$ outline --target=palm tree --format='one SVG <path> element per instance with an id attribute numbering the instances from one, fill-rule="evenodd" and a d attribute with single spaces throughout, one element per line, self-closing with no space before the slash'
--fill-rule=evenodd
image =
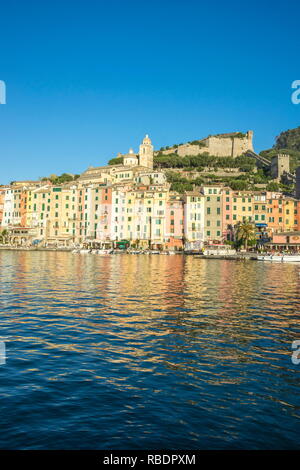
<path id="1" fill-rule="evenodd" d="M 140 241 L 140 239 L 136 239 L 132 245 L 134 248 L 139 249 Z"/>
<path id="2" fill-rule="evenodd" d="M 255 240 L 255 226 L 250 222 L 239 222 L 236 227 L 236 240 L 242 243 L 245 247 L 245 248 L 247 252 L 248 244 L 249 242 Z"/>
<path id="3" fill-rule="evenodd" d="M 188 240 L 186 236 L 183 236 L 182 239 L 183 250 L 185 250 L 185 246 Z"/>
<path id="4" fill-rule="evenodd" d="M 8 230 L 4 229 L 0 234 L 0 242 L 4 244 L 8 243 Z"/>

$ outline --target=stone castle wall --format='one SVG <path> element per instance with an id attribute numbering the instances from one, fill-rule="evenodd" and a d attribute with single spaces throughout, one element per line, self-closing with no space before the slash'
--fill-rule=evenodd
<path id="1" fill-rule="evenodd" d="M 214 136 L 206 137 L 208 138 L 202 140 L 200 145 L 190 144 L 189 143 L 178 146 L 178 148 L 171 148 L 167 150 L 163 150 L 162 153 L 166 155 L 176 153 L 181 157 L 190 156 L 206 153 L 210 155 L 221 157 L 231 157 L 235 158 L 241 155 L 248 150 L 253 150 L 253 142 L 252 144 L 253 135 L 253 131 L 248 131 L 244 137 L 240 137 L 234 133 L 226 135 Z"/>

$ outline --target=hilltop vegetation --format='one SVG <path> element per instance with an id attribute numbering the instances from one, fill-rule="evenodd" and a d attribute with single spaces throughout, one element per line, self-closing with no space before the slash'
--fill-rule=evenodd
<path id="1" fill-rule="evenodd" d="M 114 158 L 113 158 L 108 161 L 108 165 L 121 165 L 123 162 L 123 157 L 116 157 Z"/>
<path id="2" fill-rule="evenodd" d="M 246 172 L 242 175 L 234 176 L 230 175 L 221 177 L 212 173 L 196 176 L 198 177 L 192 179 L 185 176 L 175 170 L 167 170 L 166 173 L 167 180 L 171 185 L 171 190 L 181 193 L 192 190 L 195 186 L 199 186 L 206 184 L 222 183 L 234 190 L 259 190 L 262 189 L 256 186 L 261 184 L 265 185 L 266 189 L 274 191 L 281 190 L 286 191 L 287 187 L 279 183 L 272 181 L 270 177 L 260 168 L 256 173 Z"/>
<path id="3" fill-rule="evenodd" d="M 78 179 L 80 175 L 79 174 L 73 175 L 68 173 L 64 173 L 59 176 L 55 175 L 57 174 L 52 174 L 47 177 L 43 177 L 39 179 L 42 181 L 46 181 L 44 182 L 51 181 L 51 183 L 56 185 L 66 183 L 77 180 Z"/>
<path id="4" fill-rule="evenodd" d="M 198 186 L 205 184 L 223 183 L 235 190 L 240 190 L 253 189 L 256 184 L 268 184 L 270 178 L 261 170 L 256 171 L 256 162 L 252 157 L 241 156 L 236 158 L 211 156 L 205 153 L 194 156 L 190 156 L 180 157 L 176 154 L 172 154 L 166 155 L 159 153 L 154 158 L 154 168 L 166 170 L 167 181 L 171 183 L 171 189 L 180 193 L 193 189 L 194 185 Z M 230 174 L 221 176 L 214 173 L 220 170 L 226 170 L 229 169 L 236 169 L 243 173 L 239 175 Z M 179 170 L 184 170 L 188 175 L 182 175 Z M 195 177 L 195 172 L 199 172 L 198 176 Z M 206 173 L 202 173 L 205 169 Z"/>
<path id="5" fill-rule="evenodd" d="M 193 156 L 189 156 L 181 157 L 174 153 L 167 155 L 165 155 L 160 152 L 154 157 L 154 168 L 162 169 L 163 168 L 173 168 L 198 169 L 198 171 L 202 171 L 207 167 L 215 169 L 222 168 L 237 168 L 243 171 L 250 171 L 254 169 L 256 165 L 256 163 L 254 159 L 250 157 L 242 156 L 236 158 L 211 156 L 206 153 Z"/>
<path id="6" fill-rule="evenodd" d="M 276 139 L 276 142 L 274 146 L 275 149 L 288 149 L 300 152 L 300 126 L 296 128 L 282 132 Z"/>
<path id="7" fill-rule="evenodd" d="M 260 152 L 260 156 L 261 155 L 270 159 L 279 153 L 288 154 L 290 155 L 290 163 L 291 171 L 293 172 L 297 166 L 300 166 L 300 126 L 297 128 L 285 131 L 280 134 L 276 139 L 274 146 L 270 149 L 265 150 Z"/>

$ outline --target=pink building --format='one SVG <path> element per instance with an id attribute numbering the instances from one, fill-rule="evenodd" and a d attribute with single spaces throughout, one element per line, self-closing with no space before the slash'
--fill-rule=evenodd
<path id="1" fill-rule="evenodd" d="M 176 249 L 180 249 L 183 247 L 184 227 L 184 205 L 183 200 L 180 199 L 180 196 L 171 196 L 167 202 L 166 213 L 166 221 L 165 244 L 166 248 L 174 250 Z"/>
<path id="2" fill-rule="evenodd" d="M 112 187 L 104 187 L 99 189 L 99 209 L 100 211 L 99 216 L 99 220 L 97 228 L 97 239 L 103 242 L 107 242 L 111 240 L 112 213 Z"/>
<path id="3" fill-rule="evenodd" d="M 272 242 L 267 245 L 269 248 L 280 251 L 285 250 L 300 251 L 300 231 L 296 231 L 294 232 L 290 232 L 274 233 L 273 235 Z"/>

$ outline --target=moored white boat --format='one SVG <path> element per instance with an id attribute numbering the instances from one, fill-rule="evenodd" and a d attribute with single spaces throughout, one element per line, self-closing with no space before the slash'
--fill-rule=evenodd
<path id="1" fill-rule="evenodd" d="M 99 255 L 105 255 L 112 254 L 113 252 L 113 250 L 111 249 L 99 249 L 97 253 Z"/>
<path id="2" fill-rule="evenodd" d="M 272 255 L 258 255 L 257 260 L 261 261 L 280 262 L 300 262 L 300 255 L 279 254 L 276 254 Z"/>

